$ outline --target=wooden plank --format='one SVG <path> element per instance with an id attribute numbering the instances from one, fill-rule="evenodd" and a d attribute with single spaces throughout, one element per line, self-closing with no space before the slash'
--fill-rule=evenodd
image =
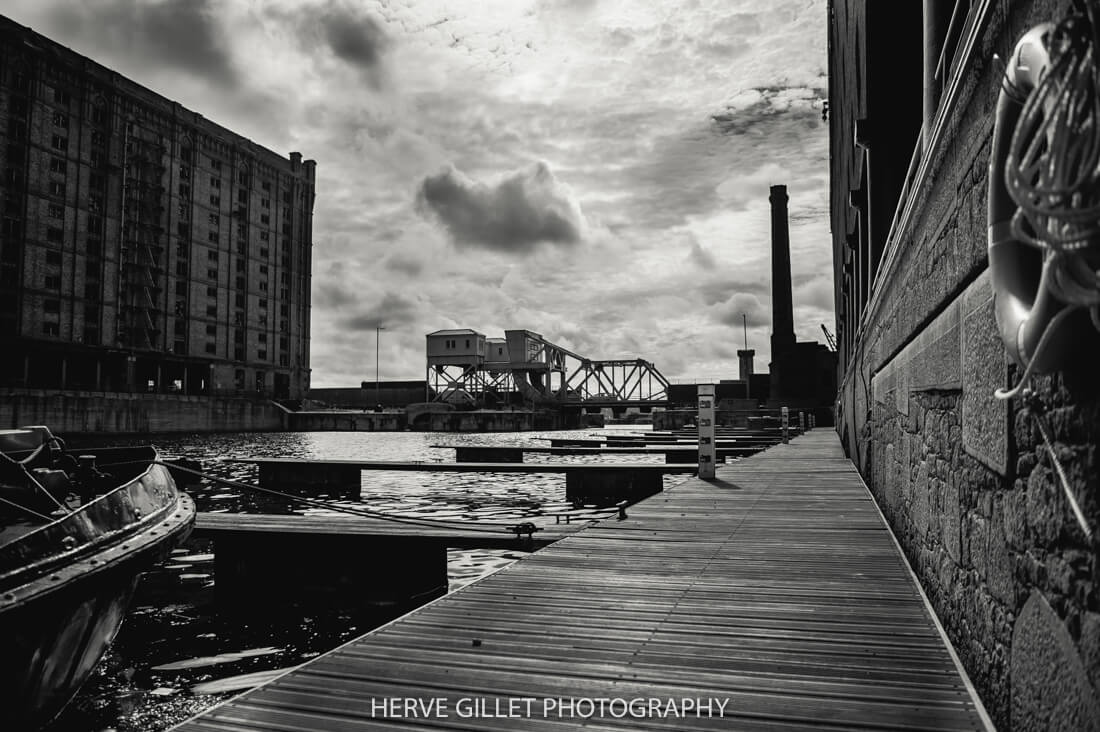
<path id="1" fill-rule="evenodd" d="M 327 729 L 337 730 L 610 729 L 837 729 L 957 730 L 992 729 L 980 703 L 949 652 L 934 619 L 865 487 L 831 432 L 815 431 L 720 469 L 714 482 L 690 480 L 627 509 L 627 519 L 591 524 L 502 571 L 442 598 L 176 728 L 186 732 Z M 632 718 L 538 715 L 526 718 L 391 717 L 372 713 L 371 704 L 387 698 L 428 698 L 497 700 L 511 698 L 720 698 L 727 703 L 722 715 L 672 718 L 653 714 Z"/>
<path id="2" fill-rule="evenodd" d="M 316 459 L 307 460 L 291 458 L 221 458 L 222 462 L 276 466 L 283 465 L 312 465 L 320 467 L 355 468 L 362 470 L 417 472 L 483 472 L 536 474 L 603 473 L 628 472 L 670 474 L 691 474 L 697 472 L 697 464 L 641 463 L 604 463 L 594 464 L 572 463 L 537 463 L 533 464 L 515 463 L 440 462 L 424 461 L 371 461 Z"/>
<path id="3" fill-rule="evenodd" d="M 681 444 L 631 446 L 633 447 L 606 447 L 599 445 L 583 447 L 509 446 L 466 446 L 437 444 L 429 446 L 434 449 L 466 449 L 512 451 L 518 451 L 524 453 L 560 456 L 589 455 L 662 455 L 670 452 L 677 453 L 697 449 L 697 443 L 690 442 Z M 720 456 L 741 457 L 756 454 L 765 447 L 743 447 L 734 443 L 727 447 L 720 447 L 718 451 Z"/>
<path id="4" fill-rule="evenodd" d="M 398 539 L 434 543 L 455 548 L 477 548 L 508 549 L 528 551 L 544 547 L 582 529 L 587 523 L 581 522 L 541 526 L 530 536 L 518 537 L 508 528 L 514 524 L 487 525 L 433 522 L 408 519 L 314 515 L 286 515 L 201 512 L 197 514 L 194 530 L 196 534 L 216 538 L 220 535 L 278 534 L 286 536 L 289 542 L 296 535 L 316 536 L 326 534 L 360 537 L 366 539 Z"/>

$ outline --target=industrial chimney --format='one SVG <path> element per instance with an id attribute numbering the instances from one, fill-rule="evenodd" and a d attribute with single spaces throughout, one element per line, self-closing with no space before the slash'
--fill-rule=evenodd
<path id="1" fill-rule="evenodd" d="M 773 312 L 772 353 L 774 361 L 776 355 L 789 351 L 795 344 L 793 315 L 790 250 L 788 223 L 788 197 L 785 185 L 775 185 L 770 188 L 772 239 L 772 290 Z"/>
<path id="2" fill-rule="evenodd" d="M 789 396 L 791 385 L 791 370 L 798 367 L 793 362 L 796 339 L 794 335 L 790 251 L 786 185 L 775 185 L 770 188 L 770 195 L 772 226 L 772 277 L 773 329 L 771 339 L 771 361 L 770 368 L 771 398 L 775 399 Z"/>

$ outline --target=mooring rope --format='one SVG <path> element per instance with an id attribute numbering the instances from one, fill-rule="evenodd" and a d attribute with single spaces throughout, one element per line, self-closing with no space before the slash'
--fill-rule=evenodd
<path id="1" fill-rule="evenodd" d="M 1083 533 L 1090 543 L 1093 541 L 1093 532 L 1077 500 L 1068 478 L 1055 450 L 1048 426 L 1043 418 L 1043 408 L 1036 395 L 1029 389 L 1024 391 L 1024 399 L 1043 439 L 1044 445 L 1050 457 L 1061 486 L 1076 520 Z"/>
<path id="2" fill-rule="evenodd" d="M 6 504 L 23 511 L 45 521 L 50 522 L 54 520 L 52 517 L 39 513 L 30 508 L 16 502 L 0 497 L 0 502 Z"/>
<path id="3" fill-rule="evenodd" d="M 462 528 L 468 530 L 498 533 L 502 531 L 515 532 L 521 524 L 508 524 L 477 521 L 452 521 L 395 516 L 391 514 L 344 506 L 319 499 L 310 498 L 226 478 L 161 460 L 134 460 L 129 461 L 103 464 L 97 467 L 114 467 L 135 464 L 156 464 L 203 478 L 221 484 L 240 489 L 260 492 L 320 508 L 357 516 L 424 527 Z M 614 513 L 593 516 L 591 520 L 598 520 L 622 513 L 617 507 Z M 542 530 L 542 527 L 534 526 L 532 530 Z M 525 527 L 522 533 L 530 533 Z"/>

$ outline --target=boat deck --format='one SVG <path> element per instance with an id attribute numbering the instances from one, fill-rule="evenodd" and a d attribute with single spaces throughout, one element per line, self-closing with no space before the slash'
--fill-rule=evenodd
<path id="1" fill-rule="evenodd" d="M 821 429 L 719 470 L 713 483 L 692 478 L 631 508 L 627 520 L 602 522 L 390 623 L 175 728 L 181 732 L 274 730 L 625 729 L 817 730 L 822 729 L 969 730 L 993 729 L 870 495 L 833 434 Z M 602 714 L 588 713 L 600 698 L 615 700 Z"/>

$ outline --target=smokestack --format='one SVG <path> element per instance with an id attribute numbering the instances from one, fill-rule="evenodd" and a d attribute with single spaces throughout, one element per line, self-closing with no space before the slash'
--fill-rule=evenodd
<path id="1" fill-rule="evenodd" d="M 772 229 L 772 289 L 773 311 L 772 353 L 773 360 L 780 354 L 789 350 L 795 343 L 793 324 L 793 314 L 788 213 L 787 207 L 788 197 L 785 185 L 776 185 L 770 187 L 770 194 Z"/>

